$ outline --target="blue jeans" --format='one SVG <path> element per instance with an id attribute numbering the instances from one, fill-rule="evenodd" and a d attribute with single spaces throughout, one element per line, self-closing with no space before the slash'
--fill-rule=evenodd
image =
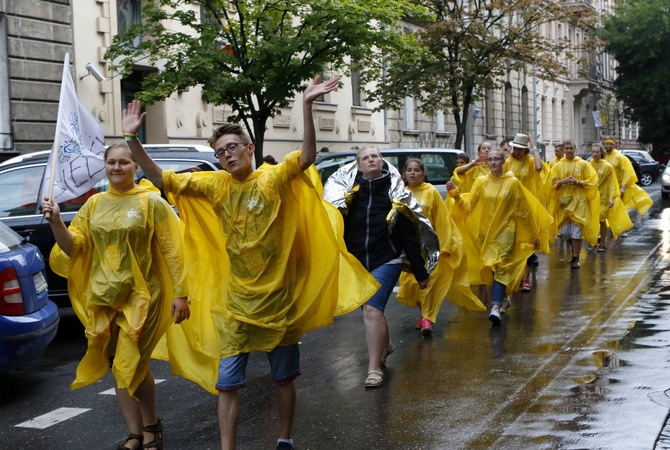
<path id="1" fill-rule="evenodd" d="M 378 290 L 365 304 L 375 308 L 383 312 L 390 296 L 399 279 L 402 267 L 402 263 L 397 263 L 395 264 L 385 264 L 371 271 L 371 273 L 375 280 L 381 284 L 381 286 Z"/>
<path id="2" fill-rule="evenodd" d="M 290 345 L 279 346 L 266 354 L 270 365 L 272 377 L 277 384 L 284 384 L 291 381 L 300 375 L 299 364 L 300 353 L 298 343 Z M 239 389 L 245 387 L 246 375 L 246 366 L 248 361 L 249 353 L 243 353 L 220 359 L 216 389 L 220 391 L 230 391 Z"/>
<path id="3" fill-rule="evenodd" d="M 495 305 L 502 306 L 503 299 L 505 296 L 506 286 L 499 282 L 494 280 L 492 288 L 492 304 Z"/>

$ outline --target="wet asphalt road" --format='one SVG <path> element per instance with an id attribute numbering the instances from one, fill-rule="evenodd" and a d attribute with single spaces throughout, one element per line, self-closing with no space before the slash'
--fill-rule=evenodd
<path id="1" fill-rule="evenodd" d="M 531 293 L 517 293 L 501 327 L 492 328 L 486 314 L 461 310 L 445 302 L 431 338 L 422 338 L 414 328 L 419 313 L 391 299 L 387 312 L 396 352 L 388 358 L 384 387 L 366 390 L 363 386 L 367 364 L 362 319 L 360 311 L 336 319 L 333 325 L 305 336 L 302 341 L 301 376 L 297 381 L 298 401 L 294 434 L 297 449 L 641 449 L 670 448 L 670 429 L 663 431 L 670 406 L 670 350 L 670 202 L 661 202 L 657 183 L 648 190 L 656 202 L 650 213 L 635 219 L 636 227 L 628 236 L 610 244 L 606 254 L 582 252 L 582 269 L 570 270 L 568 248 L 559 241 L 551 255 L 541 255 Z M 65 317 L 57 339 L 41 362 L 0 377 L 0 448 L 33 449 L 112 449 L 127 433 L 113 396 L 104 392 L 112 387 L 110 375 L 97 384 L 75 391 L 67 390 L 85 346 L 78 323 Z M 152 366 L 157 379 L 165 379 L 157 385 L 159 415 L 163 418 L 167 449 L 216 449 L 219 445 L 215 397 L 189 382 L 169 375 L 168 364 L 155 360 Z M 252 355 L 243 394 L 238 443 L 240 449 L 272 449 L 277 433 L 276 402 L 264 355 Z M 19 424 L 62 407 L 87 409 L 79 415 L 43 429 L 15 427 Z"/>

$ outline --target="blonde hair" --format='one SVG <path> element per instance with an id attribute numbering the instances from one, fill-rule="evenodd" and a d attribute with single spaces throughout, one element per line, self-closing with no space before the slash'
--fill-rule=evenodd
<path id="1" fill-rule="evenodd" d="M 359 163 L 360 161 L 360 155 L 363 151 L 373 149 L 371 150 L 375 150 L 380 157 L 381 158 L 382 157 L 380 149 L 376 146 L 372 145 L 368 145 L 363 147 L 357 152 L 356 157 L 356 162 Z"/>

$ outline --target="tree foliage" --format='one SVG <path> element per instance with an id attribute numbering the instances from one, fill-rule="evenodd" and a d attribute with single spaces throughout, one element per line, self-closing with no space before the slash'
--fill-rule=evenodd
<path id="1" fill-rule="evenodd" d="M 397 107 L 406 95 L 419 99 L 422 112 L 430 115 L 439 110 L 450 111 L 457 127 L 456 146 L 460 148 L 464 135 L 468 114 L 473 102 L 481 99 L 486 89 L 500 88 L 502 77 L 511 69 L 525 69 L 534 65 L 538 75 L 549 79 L 567 75 L 566 61 L 578 59 L 588 42 L 579 47 L 571 45 L 567 37 L 548 39 L 541 32 L 541 26 L 555 22 L 562 22 L 581 27 L 593 27 L 595 19 L 594 10 L 588 6 L 566 6 L 554 1 L 537 0 L 414 0 L 434 13 L 434 20 L 417 22 L 421 29 L 416 35 L 422 51 L 418 57 L 389 59 L 386 80 L 371 93 L 369 98 L 380 101 L 387 107 Z"/>
<path id="2" fill-rule="evenodd" d="M 670 79 L 670 0 L 630 0 L 618 4 L 613 15 L 607 17 L 599 34 L 605 42 L 605 49 L 614 56 L 618 63 L 615 90 L 618 99 L 624 102 L 625 113 L 640 124 L 641 130 L 640 138 L 642 142 L 653 143 L 655 148 L 670 141 L 670 91 L 667 84 Z"/>
<path id="3" fill-rule="evenodd" d="M 413 40 L 399 32 L 397 25 L 402 18 L 411 16 L 424 21 L 429 17 L 426 9 L 403 0 L 270 0 L 150 0 L 142 9 L 143 23 L 131 26 L 126 33 L 116 36 L 105 57 L 116 62 L 116 68 L 128 74 L 138 61 L 148 62 L 160 69 L 147 75 L 137 96 L 142 103 L 150 103 L 167 98 L 175 91 L 190 86 L 201 85 L 204 100 L 215 105 L 229 105 L 234 113 L 230 120 L 243 121 L 256 145 L 256 161 L 260 164 L 263 153 L 263 142 L 267 120 L 289 104 L 296 91 L 304 90 L 305 82 L 318 74 L 344 72 L 351 60 L 368 66 L 371 77 L 380 71 L 382 54 L 390 48 L 411 48 L 408 42 Z M 131 42 L 138 35 L 142 36 L 141 44 L 135 48 Z"/>

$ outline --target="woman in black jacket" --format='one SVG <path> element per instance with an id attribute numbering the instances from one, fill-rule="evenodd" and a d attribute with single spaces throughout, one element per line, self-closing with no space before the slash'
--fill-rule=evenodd
<path id="1" fill-rule="evenodd" d="M 420 208 L 412 196 L 407 194 L 398 171 L 383 170 L 384 162 L 377 147 L 365 147 L 358 152 L 355 166 L 345 166 L 330 178 L 324 188 L 324 198 L 339 208 L 343 213 L 345 225 L 344 238 L 349 252 L 353 254 L 382 286 L 363 307 L 366 340 L 369 358 L 368 372 L 365 387 L 377 387 L 383 385 L 383 374 L 381 367 L 393 349 L 389 336 L 388 323 L 384 312 L 386 304 L 400 275 L 404 259 L 422 289 L 427 286 L 429 275 L 426 265 L 427 258 L 430 268 L 433 254 L 430 250 L 426 253 L 426 240 L 430 249 L 438 242 L 430 225 L 426 226 Z"/>

